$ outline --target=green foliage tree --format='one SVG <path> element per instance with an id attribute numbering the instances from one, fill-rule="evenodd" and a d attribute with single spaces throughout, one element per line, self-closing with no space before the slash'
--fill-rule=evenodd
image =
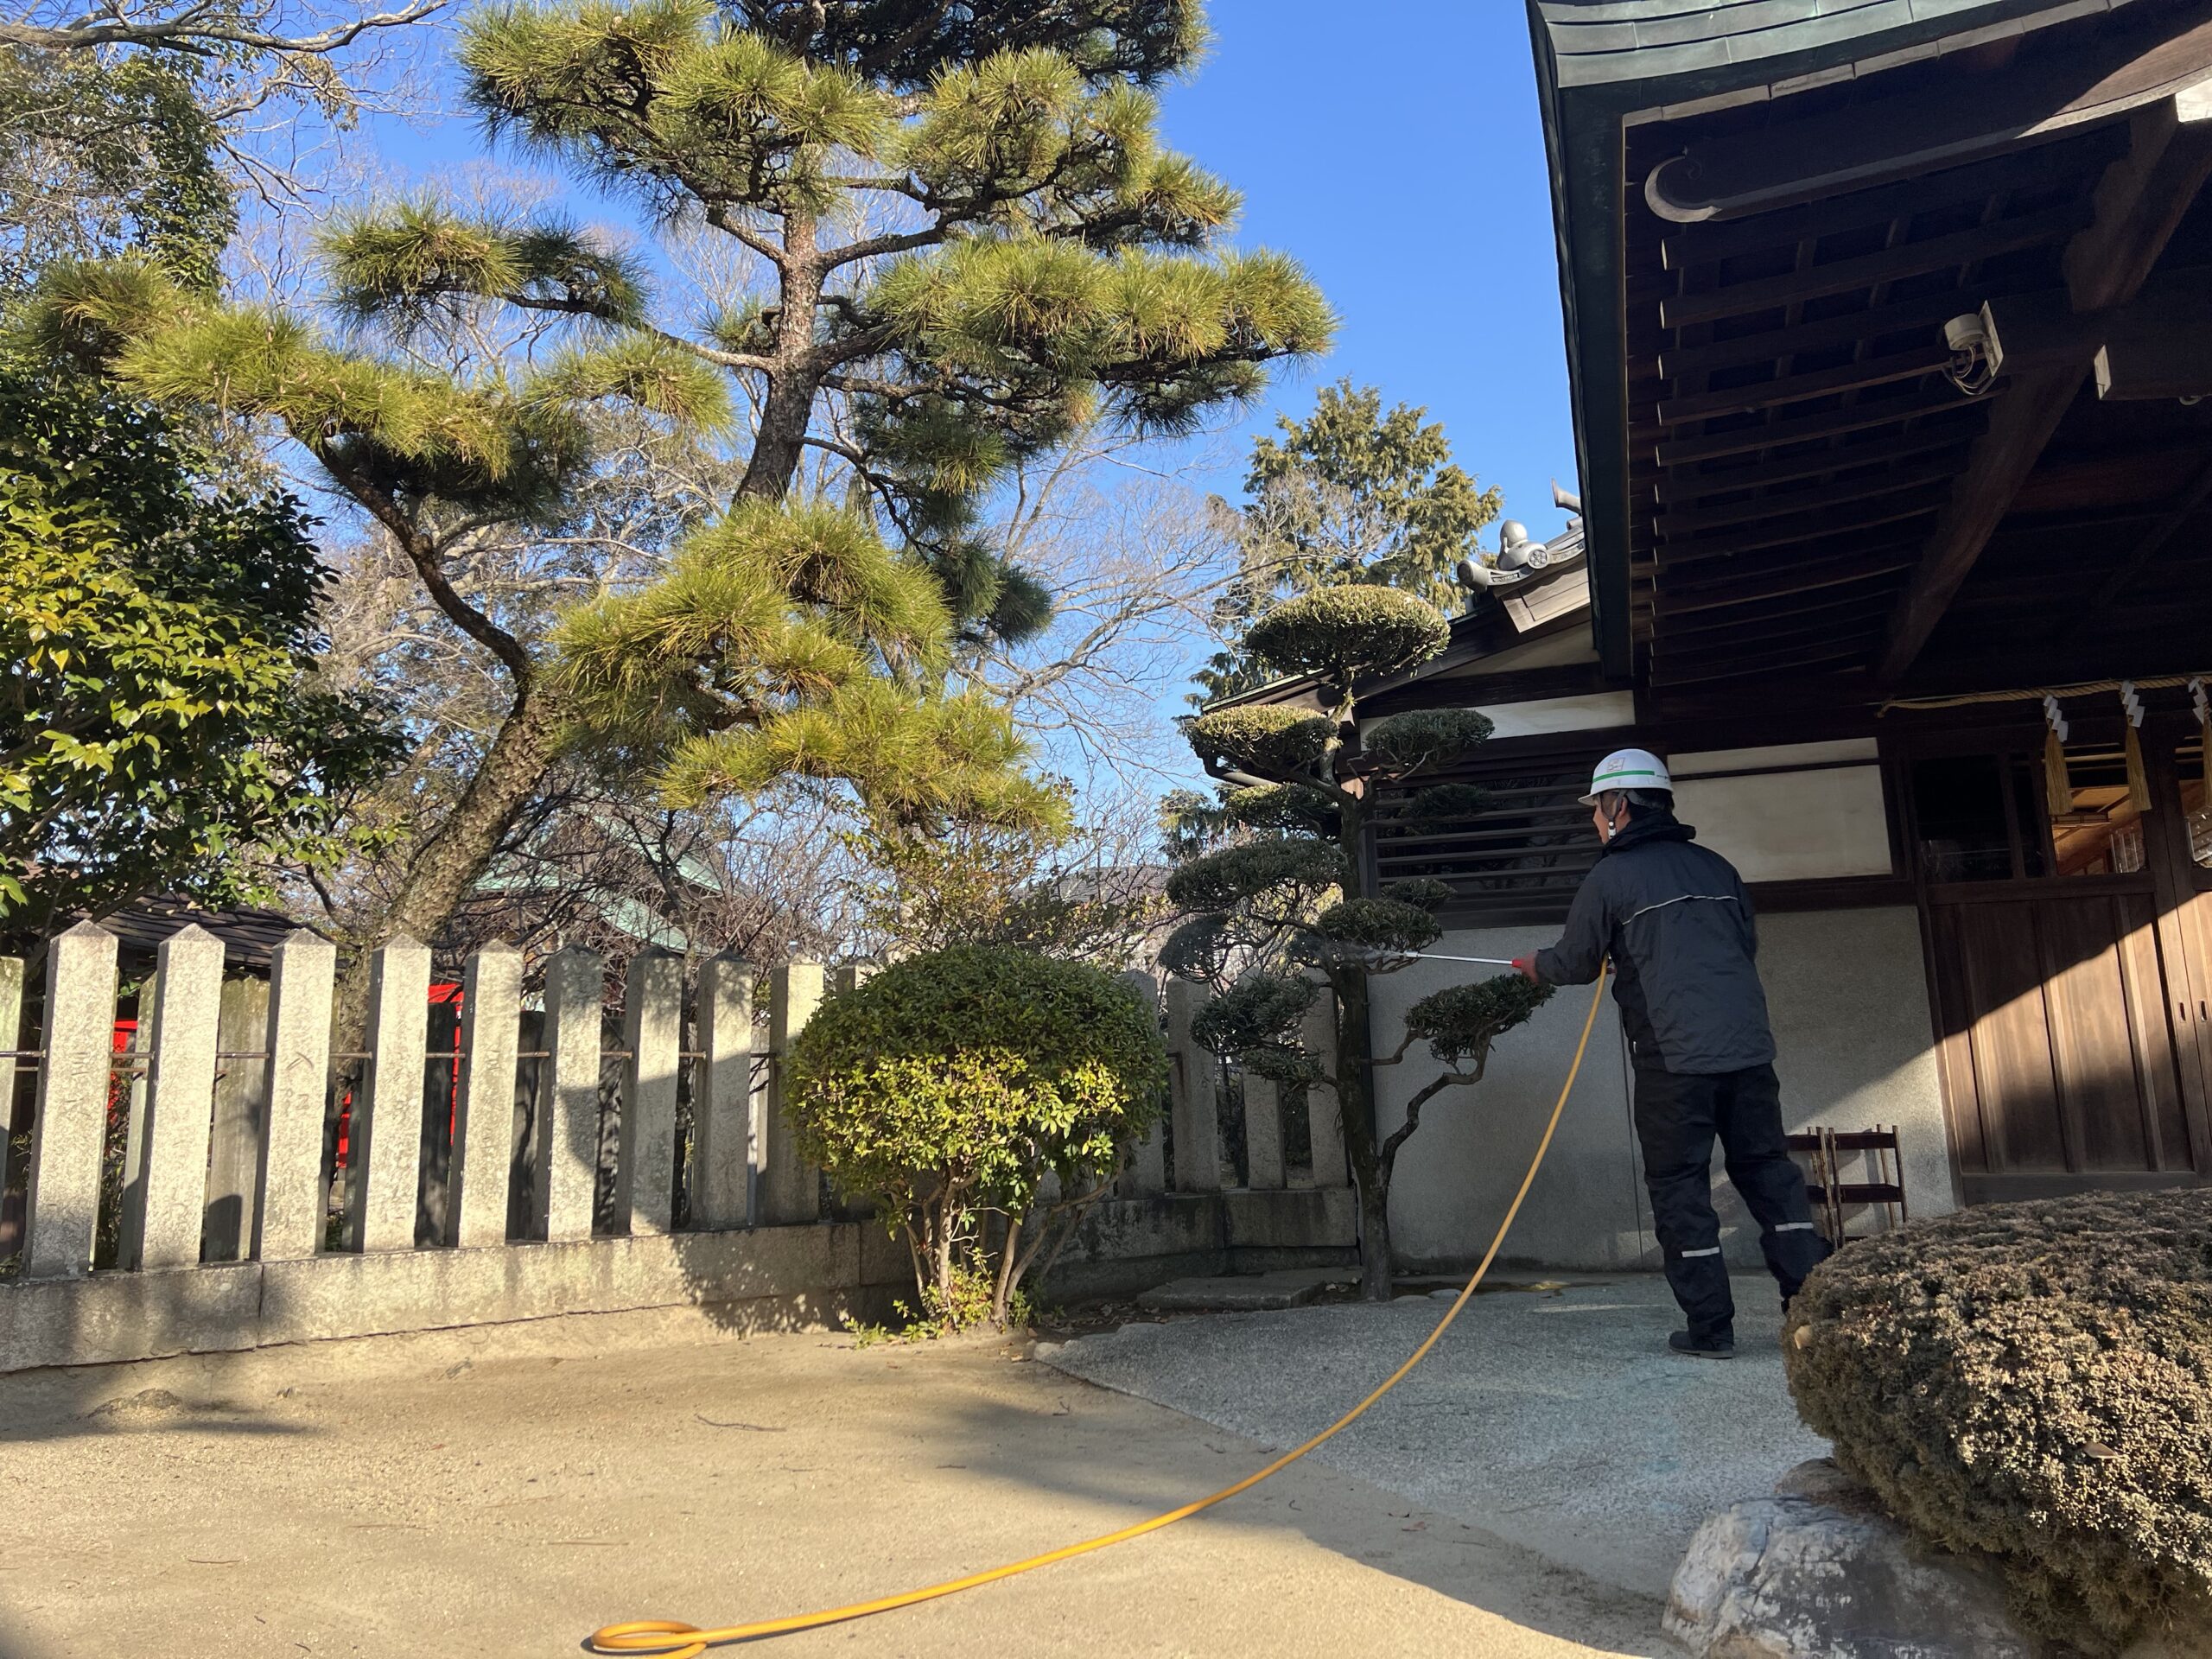
<path id="1" fill-rule="evenodd" d="M 1436 912 L 1452 896 L 1443 882 L 1414 880 L 1370 893 L 1363 851 L 1378 823 L 1478 807 L 1480 791 L 1433 779 L 1488 738 L 1491 722 L 1477 711 L 1414 711 L 1360 725 L 1360 680 L 1408 668 L 1440 651 L 1449 632 L 1444 616 L 1419 597 L 1390 587 L 1324 585 L 1263 612 L 1238 645 L 1264 672 L 1306 677 L 1323 711 L 1281 705 L 1230 708 L 1188 718 L 1185 731 L 1201 764 L 1221 782 L 1211 801 L 1192 792 L 1171 798 L 1171 839 L 1182 858 L 1168 880 L 1168 897 L 1188 916 L 1163 947 L 1163 966 L 1216 990 L 1192 1022 L 1198 1040 L 1264 1077 L 1333 1092 L 1362 1212 L 1363 1294 L 1381 1300 L 1391 1294 L 1389 1195 L 1396 1158 L 1436 1095 L 1479 1082 L 1493 1040 L 1527 1019 L 1549 994 L 1514 975 L 1451 988 L 1417 1001 L 1395 1051 L 1377 1059 L 1370 1022 L 1370 976 L 1404 968 L 1442 931 Z M 1402 1063 L 1417 1042 L 1445 1069 L 1411 1093 L 1402 1122 L 1384 1136 L 1377 1129 L 1372 1068 Z M 1303 1020 L 1321 983 L 1333 991 L 1338 1014 L 1335 1070 L 1327 1073 L 1301 1040 Z"/>
<path id="2" fill-rule="evenodd" d="M 135 251 L 149 256 L 192 289 L 213 291 L 219 257 L 238 221 L 232 187 L 220 161 L 218 124 L 203 106 L 189 59 L 139 54 L 105 56 L 88 52 L 43 52 L 21 48 L 0 54 L 0 294 L 26 294 L 44 268 L 61 261 L 111 257 Z"/>
<path id="3" fill-rule="evenodd" d="M 893 556 L 867 517 L 847 507 L 754 499 L 683 539 L 664 578 L 632 593 L 613 594 L 568 613 L 556 631 L 566 705 L 596 748 L 634 777 L 641 768 L 671 804 L 690 808 L 726 795 L 756 792 L 783 779 L 854 786 L 870 810 L 901 824 L 924 823 L 949 814 L 999 825 L 1051 827 L 1064 816 L 1059 797 L 1021 772 L 1024 747 L 1002 709 L 982 696 L 932 695 L 927 671 L 944 662 L 953 630 L 936 581 L 920 564 Z"/>
<path id="4" fill-rule="evenodd" d="M 1322 389 L 1306 420 L 1279 419 L 1280 440 L 1263 435 L 1255 441 L 1237 523 L 1239 575 L 1217 607 L 1216 625 L 1226 634 L 1238 633 L 1276 602 L 1325 587 L 1363 584 L 1400 588 L 1441 611 L 1452 608 L 1456 563 L 1474 552 L 1476 535 L 1501 511 L 1500 491 L 1482 489 L 1454 462 L 1441 423 L 1422 423 L 1425 410 L 1399 403 L 1384 412 L 1376 387 L 1354 388 L 1348 379 Z M 1236 695 L 1262 683 L 1267 669 L 1249 651 L 1233 645 L 1214 657 L 1198 676 L 1200 704 Z"/>
<path id="5" fill-rule="evenodd" d="M 415 842 L 404 878 L 387 904 L 378 933 L 433 938 L 482 869 L 539 779 L 563 731 L 543 617 L 501 617 L 471 600 L 456 577 L 477 538 L 492 527 L 558 528 L 593 465 L 591 410 L 607 402 L 636 405 L 674 423 L 710 427 L 727 419 L 721 381 L 690 359 L 635 340 L 561 352 L 518 376 L 491 370 L 474 379 L 438 372 L 397 353 L 332 345 L 306 320 L 276 308 L 222 304 L 188 292 L 148 262 L 61 267 L 47 274 L 29 331 L 43 348 L 99 368 L 134 397 L 272 425 L 311 455 L 328 481 L 389 535 L 448 622 L 497 660 L 512 688 L 506 715 L 456 800 Z"/>
<path id="6" fill-rule="evenodd" d="M 923 1313 L 938 1325 L 1009 1322 L 1033 1268 L 1048 1268 L 1085 1210 L 1108 1192 L 1132 1149 L 1158 1118 L 1167 1070 L 1155 1017 L 1106 971 L 1002 946 L 969 945 L 911 957 L 825 1002 L 791 1045 L 791 1119 L 799 1147 L 847 1197 L 874 1199 L 910 1246 Z M 1045 1201 L 1046 1174 L 1058 1177 L 1058 1196 Z"/>
<path id="7" fill-rule="evenodd" d="M 1157 143 L 1152 84 L 1191 65 L 1205 37 L 1197 0 L 1060 0 L 1038 6 L 947 7 L 907 0 L 750 0 L 720 10 L 702 0 L 652 0 L 632 8 L 575 0 L 551 7 L 495 5 L 469 20 L 461 50 L 468 99 L 490 124 L 674 226 L 697 227 L 755 268 L 759 280 L 694 324 L 664 321 L 645 289 L 565 225 L 485 222 L 428 207 L 355 226 L 335 241 L 345 292 L 361 308 L 404 312 L 480 302 L 582 316 L 734 376 L 758 412 L 740 498 L 779 498 L 791 488 L 808 448 L 836 460 L 933 565 L 957 614 L 1013 632 L 1040 625 L 1049 607 L 1037 583 L 974 534 L 971 504 L 988 483 L 1095 418 L 1171 433 L 1258 390 L 1268 359 L 1323 349 L 1333 324 L 1325 302 L 1287 258 L 1216 247 L 1238 203 L 1233 192 Z"/>
<path id="8" fill-rule="evenodd" d="M 79 912 L 101 917 L 149 891 L 177 891 L 215 903 L 264 898 L 276 861 L 327 862 L 339 849 L 339 818 L 353 791 L 372 781 L 394 756 L 394 738 L 374 706 L 319 684 L 315 609 L 326 578 L 296 500 L 222 486 L 217 460 L 153 409 L 118 397 L 108 384 L 18 353 L 0 358 L 0 652 L 14 670 L 0 693 L 0 925 L 21 947 Z"/>

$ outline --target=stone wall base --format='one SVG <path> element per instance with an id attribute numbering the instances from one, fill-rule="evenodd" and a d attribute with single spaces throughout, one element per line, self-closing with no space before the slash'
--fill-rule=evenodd
<path id="1" fill-rule="evenodd" d="M 871 1222 L 370 1254 L 90 1274 L 80 1278 L 0 1284 L 0 1372 L 255 1349 L 291 1343 L 516 1323 L 563 1316 L 661 1308 L 696 1309 L 715 1326 L 735 1332 L 836 1327 L 852 1319 L 882 1319 L 902 1291 L 911 1298 L 911 1266 L 902 1244 Z M 1259 1271 L 1282 1265 L 1332 1264 L 1351 1255 L 1357 1228 L 1348 1189 L 1192 1194 L 1103 1202 L 1087 1217 L 1043 1293 L 1054 1300 L 1130 1294 L 1192 1272 Z"/>

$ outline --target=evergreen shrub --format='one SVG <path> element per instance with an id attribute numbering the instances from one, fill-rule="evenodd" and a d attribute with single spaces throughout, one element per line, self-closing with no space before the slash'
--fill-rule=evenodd
<path id="1" fill-rule="evenodd" d="M 1805 1421 L 1834 1442 L 1835 1459 L 1914 1532 L 1952 1550 L 1992 1556 L 2011 1577 L 2023 1622 L 2094 1655 L 2115 1653 L 2133 1639 L 2180 1625 L 2212 1639 L 2212 1190 L 2195 1189 L 1983 1206 L 1850 1245 L 1811 1275 L 1790 1313 L 1783 1346 L 1791 1387 Z"/>
<path id="2" fill-rule="evenodd" d="M 912 1249 L 925 1313 L 955 1325 L 969 1286 L 992 1284 L 989 1316 L 1005 1324 L 1021 1280 L 1052 1235 L 1051 1215 L 1019 1226 L 1036 1206 L 1048 1170 L 1070 1200 L 1103 1191 L 1123 1155 L 1158 1119 L 1167 1068 L 1155 1014 L 1111 974 L 1086 963 L 1048 958 L 1008 946 L 956 947 L 908 958 L 825 1002 L 790 1044 L 790 1116 L 797 1145 L 847 1198 L 875 1199 Z"/>

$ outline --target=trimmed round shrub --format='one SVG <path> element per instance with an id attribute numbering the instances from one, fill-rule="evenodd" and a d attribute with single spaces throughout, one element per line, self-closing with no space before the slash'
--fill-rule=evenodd
<path id="1" fill-rule="evenodd" d="M 1192 1020 L 1192 1036 L 1202 1046 L 1219 1054 L 1234 1056 L 1262 1075 L 1281 1081 L 1301 1080 L 1306 1074 L 1297 1044 L 1303 1019 L 1317 992 L 1312 982 L 1291 976 L 1257 974 L 1246 978 L 1205 1005 Z"/>
<path id="2" fill-rule="evenodd" d="M 1293 783 L 1241 788 L 1230 791 L 1222 803 L 1224 815 L 1247 828 L 1274 831 L 1302 831 L 1333 836 L 1337 833 L 1338 816 L 1334 803 L 1318 788 Z"/>
<path id="3" fill-rule="evenodd" d="M 1433 878 L 1416 877 L 1392 882 L 1384 891 L 1382 897 L 1414 906 L 1432 912 L 1440 912 L 1453 898 L 1453 890 L 1447 883 Z"/>
<path id="4" fill-rule="evenodd" d="M 1363 744 L 1366 751 L 1406 770 L 1452 760 L 1488 741 L 1495 727 L 1489 717 L 1473 709 L 1422 709 L 1390 715 L 1372 724 L 1363 734 Z"/>
<path id="5" fill-rule="evenodd" d="M 1221 912 L 1208 912 L 1192 918 L 1175 928 L 1162 944 L 1158 955 L 1159 965 L 1169 974 L 1197 980 L 1213 980 L 1224 971 L 1235 942 L 1230 916 Z"/>
<path id="6" fill-rule="evenodd" d="M 1293 887 L 1318 891 L 1340 884 L 1345 874 L 1342 855 L 1330 844 L 1308 839 L 1281 837 L 1251 841 L 1190 861 L 1172 872 L 1166 887 L 1169 899 L 1181 910 L 1222 911 L 1274 888 Z"/>
<path id="7" fill-rule="evenodd" d="M 1912 1530 L 1949 1549 L 1993 1557 L 2009 1574 L 2024 1622 L 2096 1655 L 2176 1623 L 2212 1631 L 2212 1190 L 2198 1189 L 1982 1206 L 1851 1245 L 1816 1270 L 1793 1306 L 1783 1342 L 1790 1386 L 1806 1422 L 1834 1442 L 1835 1459 Z"/>
<path id="8" fill-rule="evenodd" d="M 1385 951 L 1398 952 L 1416 951 L 1436 940 L 1442 930 L 1435 916 L 1419 905 L 1391 898 L 1351 899 L 1324 909 L 1314 922 L 1318 931 L 1332 941 Z"/>
<path id="9" fill-rule="evenodd" d="M 1553 988 L 1532 982 L 1517 974 L 1508 974 L 1447 988 L 1419 999 L 1408 1011 L 1405 1026 L 1411 1039 L 1427 1041 L 1432 1056 L 1453 1066 L 1470 1059 L 1481 1060 L 1495 1037 L 1522 1023 L 1550 998 Z"/>
<path id="10" fill-rule="evenodd" d="M 1487 810 L 1496 802 L 1492 791 L 1474 784 L 1442 784 L 1421 789 L 1407 798 L 1399 815 L 1403 821 L 1422 826 L 1447 824 Z"/>
<path id="11" fill-rule="evenodd" d="M 1316 674 L 1335 687 L 1346 685 L 1360 675 L 1395 672 L 1441 652 L 1449 640 L 1449 622 L 1434 607 L 1399 589 L 1361 584 L 1319 588 L 1272 607 L 1249 628 L 1243 644 L 1253 655 L 1286 675 Z"/>
<path id="12" fill-rule="evenodd" d="M 1322 715 L 1279 705 L 1228 709 L 1191 717 L 1184 724 L 1184 734 L 1201 763 L 1264 774 L 1313 772 L 1319 765 L 1333 728 L 1331 720 Z"/>
<path id="13" fill-rule="evenodd" d="M 1057 1172 L 1068 1195 L 1090 1191 L 1158 1118 L 1167 1066 L 1155 1014 L 1112 975 L 1085 963 L 1048 958 L 1009 947 L 976 944 L 909 957 L 824 1003 L 789 1045 L 789 1114 L 796 1145 L 846 1197 L 877 1198 L 912 1247 L 925 1312 L 952 1324 L 966 1285 L 1001 1287 L 991 1317 L 1006 1321 L 1008 1291 L 1021 1275 L 999 1273 L 993 1236 L 976 1221 L 988 1209 L 1020 1217 L 1034 1203 L 1046 1171 Z"/>

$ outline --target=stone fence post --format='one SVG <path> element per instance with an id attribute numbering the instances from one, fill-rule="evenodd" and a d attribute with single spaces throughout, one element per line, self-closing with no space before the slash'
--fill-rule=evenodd
<path id="1" fill-rule="evenodd" d="M 770 1062 L 769 1088 L 760 1124 L 763 1223 L 772 1225 L 812 1223 L 820 1217 L 820 1174 L 817 1167 L 799 1156 L 785 1117 L 789 1045 L 819 1007 L 824 990 L 824 969 L 818 962 L 796 961 L 779 968 L 771 975 L 769 1020 Z"/>
<path id="2" fill-rule="evenodd" d="M 1165 1110 L 1144 1139 L 1137 1145 L 1130 1167 L 1122 1177 L 1120 1185 L 1123 1196 L 1155 1196 L 1166 1192 L 1165 1147 L 1168 1114 Z M 1120 977 L 1157 1025 L 1160 1014 L 1160 994 L 1157 982 L 1148 970 L 1133 968 Z"/>
<path id="3" fill-rule="evenodd" d="M 260 1166 L 260 1151 L 267 1129 L 266 1059 L 270 988 L 269 982 L 251 976 L 223 980 L 217 1027 L 214 1107 L 207 1185 L 204 1256 L 213 1262 L 250 1257 Z"/>
<path id="4" fill-rule="evenodd" d="M 28 1279 L 76 1277 L 90 1272 L 97 1221 L 101 1160 L 112 1057 L 118 944 L 115 936 L 86 921 L 54 938 L 48 945 L 41 1063 L 28 1173 L 22 1274 Z"/>
<path id="5" fill-rule="evenodd" d="M 694 1090 L 694 1137 L 690 1173 L 694 1228 L 721 1231 L 749 1224 L 751 1201 L 753 1073 L 753 965 L 741 957 L 722 953 L 702 963 L 698 982 L 697 1014 L 702 1053 Z"/>
<path id="6" fill-rule="evenodd" d="M 545 1058 L 540 1094 L 535 1192 L 546 1240 L 557 1243 L 591 1238 L 598 1165 L 604 962 L 599 955 L 580 946 L 569 946 L 551 957 L 546 974 Z"/>
<path id="7" fill-rule="evenodd" d="M 632 956 L 625 981 L 625 1047 L 629 1051 L 621 1107 L 616 1179 L 616 1208 L 633 1236 L 673 1231 L 677 1102 L 683 1030 L 683 959 L 662 947 L 648 946 Z"/>
<path id="8" fill-rule="evenodd" d="M 365 1253 L 413 1249 L 420 1193 L 431 954 L 428 947 L 404 935 L 383 944 L 372 955 L 364 1078 L 354 1099 L 349 1127 L 350 1186 L 356 1198 L 359 1246 Z"/>
<path id="9" fill-rule="evenodd" d="M 1217 1057 L 1197 1042 L 1192 1033 L 1192 1021 L 1207 996 L 1203 987 L 1179 977 L 1171 977 L 1166 983 L 1166 998 L 1172 1094 L 1172 1122 L 1176 1187 L 1178 1191 L 1211 1192 L 1222 1189 L 1222 1162 L 1216 1097 Z"/>
<path id="10" fill-rule="evenodd" d="M 144 1169 L 145 1196 L 137 1236 L 122 1239 L 120 1264 L 152 1269 L 188 1267 L 199 1263 L 206 1213 L 210 1140 L 225 950 L 221 941 L 195 924 L 164 939 L 157 951 L 158 1001 L 151 1045 Z"/>
<path id="11" fill-rule="evenodd" d="M 1342 1187 L 1350 1184 L 1338 1095 L 1334 1088 L 1318 1084 L 1309 1086 L 1307 1093 L 1309 1129 L 1313 1185 L 1318 1187 Z M 1306 1014 L 1302 1031 L 1302 1046 L 1317 1059 L 1325 1077 L 1334 1077 L 1337 1055 L 1337 1009 L 1333 993 L 1324 985 Z"/>
<path id="12" fill-rule="evenodd" d="M 450 1166 L 453 1189 L 448 1205 L 454 1243 L 463 1248 L 493 1247 L 506 1242 L 519 1038 L 522 954 L 512 944 L 494 941 L 472 955 L 464 965 L 461 1071 L 457 1089 L 455 1147 Z"/>
<path id="13" fill-rule="evenodd" d="M 266 1129 L 260 1149 L 252 1253 L 263 1262 L 306 1259 L 317 1254 L 322 1242 L 327 1201 L 321 1166 L 329 1078 L 336 954 L 334 944 L 306 929 L 289 932 L 273 952 L 266 1086 Z"/>

